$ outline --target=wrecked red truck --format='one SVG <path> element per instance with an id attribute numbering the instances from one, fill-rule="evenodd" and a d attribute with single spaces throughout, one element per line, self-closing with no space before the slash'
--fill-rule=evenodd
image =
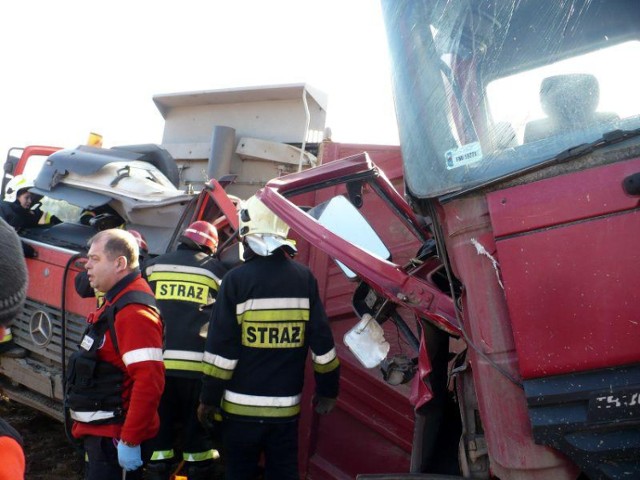
<path id="1" fill-rule="evenodd" d="M 144 197 L 110 191 L 107 200 L 130 225 L 151 237 L 155 254 L 170 248 L 178 225 L 197 217 L 216 222 L 223 233 L 222 250 L 227 261 L 236 261 L 234 216 L 236 203 L 254 193 L 289 224 L 300 247 L 298 259 L 314 269 L 336 338 L 343 370 L 340 399 L 333 414 L 319 419 L 312 411 L 310 390 L 301 416 L 301 477 L 322 479 L 373 478 L 581 479 L 640 477 L 640 365 L 638 295 L 640 253 L 637 244 L 640 185 L 640 98 L 633 80 L 640 49 L 640 6 L 634 1 L 572 0 L 558 4 L 528 0 L 489 1 L 383 0 L 382 7 L 389 43 L 401 147 L 340 144 L 321 140 L 326 103 L 321 94 L 300 84 L 246 92 L 237 90 L 158 96 L 154 99 L 166 122 L 162 147 L 178 165 L 178 194 L 167 185 L 160 204 L 177 217 L 161 223 Z M 71 293 L 82 241 L 40 233 L 27 239 L 40 255 L 27 261 L 33 278 L 27 306 L 15 329 L 17 342 L 29 351 L 26 359 L 0 359 L 5 393 L 59 416 L 61 353 L 72 349 L 85 306 Z M 143 160 L 146 153 L 84 148 L 50 156 L 64 166 L 88 153 L 100 155 L 87 176 L 107 171 L 101 184 L 127 182 L 126 163 Z M 31 337 L 29 324 L 36 314 L 50 316 L 53 342 L 38 346 Z M 274 132 L 257 132 L 228 113 L 262 117 Z M 98 191 L 82 179 L 74 184 L 71 174 L 57 176 L 62 190 Z M 257 116 L 261 93 L 281 104 Z M 275 111 L 293 115 L 290 123 L 275 120 Z M 45 285 L 52 299 L 32 290 Z M 197 102 L 203 116 L 189 116 Z M 192 131 L 184 140 L 186 119 Z"/>
<path id="2" fill-rule="evenodd" d="M 359 283 L 353 295 L 353 309 L 362 321 L 343 338 L 366 364 L 383 343 L 376 329 L 391 323 L 413 349 L 409 365 L 388 356 L 381 363 L 386 381 L 404 381 L 413 374 L 412 404 L 416 407 L 409 470 L 360 470 L 358 478 L 437 478 L 438 473 L 473 478 L 528 479 L 640 478 L 640 362 L 638 300 L 640 160 L 640 96 L 631 80 L 640 51 L 640 5 L 630 1 L 570 1 L 557 4 L 534 1 L 382 1 L 387 30 L 402 151 L 404 199 L 391 188 L 384 171 L 364 153 L 305 172 L 272 180 L 260 193 L 262 200 L 308 241 L 357 275 Z M 402 255 L 405 243 L 386 236 L 397 231 L 394 215 L 419 244 L 409 259 Z M 299 196 L 312 194 L 324 203 L 309 210 L 295 208 Z M 368 457 L 394 457 L 393 449 L 372 450 Z M 380 235 L 365 234 L 361 212 Z M 334 416 L 321 431 L 339 430 L 341 424 Z M 324 452 L 333 453 L 332 447 L 318 440 Z"/>

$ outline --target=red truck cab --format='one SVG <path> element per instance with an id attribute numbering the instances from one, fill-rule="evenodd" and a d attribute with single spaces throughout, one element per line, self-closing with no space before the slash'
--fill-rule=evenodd
<path id="1" fill-rule="evenodd" d="M 453 473 L 469 478 L 521 479 L 630 478 L 640 477 L 640 350 L 636 343 L 640 329 L 637 310 L 640 251 L 637 246 L 640 172 L 640 98 L 633 80 L 640 48 L 640 6 L 637 2 L 571 1 L 558 4 L 535 1 L 386 1 L 382 3 L 389 41 L 402 154 L 405 207 L 396 208 L 396 214 L 410 208 L 432 237 L 446 283 L 415 271 L 415 262 L 392 261 L 360 248 L 350 248 L 315 217 L 289 203 L 302 191 L 332 189 L 365 213 L 384 239 L 392 226 L 373 200 L 360 205 L 358 183 L 369 182 L 377 168 L 361 157 L 358 172 L 349 169 L 355 158 L 343 160 L 343 169 L 326 170 L 324 178 L 312 171 L 273 180 L 260 194 L 265 203 L 316 246 L 358 273 L 371 294 L 365 302 L 378 320 L 389 318 L 389 303 L 411 310 L 421 325 L 434 325 L 436 330 L 420 329 L 421 349 L 414 350 L 416 382 L 433 387 L 447 362 L 435 358 L 443 343 L 428 344 L 442 330 L 463 340 L 467 351 L 450 365 L 448 376 L 454 385 L 462 434 L 448 439 L 428 406 L 448 391 L 410 398 L 416 404 L 411 466 L 406 478 L 435 478 L 431 474 Z M 458 472 L 441 467 L 433 455 L 444 441 L 458 448 Z M 447 295 L 454 306 L 452 321 L 437 323 L 443 301 L 432 300 Z M 358 478 L 405 478 L 399 471 L 382 468 L 378 477 L 366 474 Z M 385 199 L 385 191 L 372 183 L 368 190 Z M 354 310 L 362 316 L 361 297 L 353 296 Z M 440 415 L 445 415 L 447 404 L 440 404 Z"/>

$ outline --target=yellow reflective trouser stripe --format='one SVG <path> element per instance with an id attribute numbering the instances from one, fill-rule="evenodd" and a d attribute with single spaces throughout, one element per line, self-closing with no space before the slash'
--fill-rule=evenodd
<path id="1" fill-rule="evenodd" d="M 183 460 L 186 462 L 195 462 L 215 459 L 219 456 L 218 452 L 212 449 L 207 451 L 201 452 L 183 452 Z"/>
<path id="2" fill-rule="evenodd" d="M 232 403 L 225 399 L 222 400 L 222 409 L 226 412 L 231 414 L 245 416 L 278 418 L 291 417 L 300 413 L 300 405 L 298 404 L 293 406 L 281 407 L 255 406 L 243 405 Z"/>
<path id="3" fill-rule="evenodd" d="M 228 380 L 232 378 L 233 370 L 224 369 L 217 366 L 211 364 L 205 363 L 203 369 L 203 373 L 206 375 L 224 380 Z"/>
<path id="4" fill-rule="evenodd" d="M 315 363 L 313 364 L 314 368 L 314 371 L 318 373 L 326 373 L 330 372 L 334 370 L 340 365 L 339 360 L 336 356 L 333 360 L 326 364 L 321 364 Z"/>
<path id="5" fill-rule="evenodd" d="M 204 367 L 202 362 L 198 362 L 185 360 L 175 360 L 165 359 L 164 361 L 165 369 L 170 370 L 179 370 L 199 372 L 203 372 Z"/>
<path id="6" fill-rule="evenodd" d="M 175 454 L 173 449 L 169 449 L 171 450 L 165 450 L 155 451 L 153 452 L 151 457 L 151 461 L 156 461 L 161 460 L 170 459 L 174 458 Z"/>
<path id="7" fill-rule="evenodd" d="M 245 321 L 262 321 L 266 322 L 275 321 L 309 321 L 309 309 L 275 309 L 273 310 L 248 310 L 237 316 L 238 323 L 241 323 Z"/>
<path id="8" fill-rule="evenodd" d="M 245 322 L 242 323 L 242 345 L 253 348 L 296 348 L 304 345 L 305 333 L 305 322 L 282 322 L 278 323 L 272 322 L 267 323 L 259 322 Z"/>
<path id="9" fill-rule="evenodd" d="M 218 285 L 215 280 L 204 275 L 179 272 L 157 272 L 153 271 L 148 277 L 149 281 L 163 281 L 186 282 L 196 283 L 207 286 L 212 289 L 218 291 Z"/>

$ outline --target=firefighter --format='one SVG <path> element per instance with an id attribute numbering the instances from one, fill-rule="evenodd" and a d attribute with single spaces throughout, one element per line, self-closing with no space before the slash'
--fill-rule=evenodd
<path id="1" fill-rule="evenodd" d="M 16 233 L 4 220 L 0 219 L 0 343 L 5 336 L 11 322 L 20 312 L 26 296 L 27 280 L 27 272 L 25 262 L 21 252 L 20 241 Z M 20 434 L 6 422 L 0 418 L 0 480 L 11 480 L 24 478 L 25 470 L 25 458 Z"/>
<path id="2" fill-rule="evenodd" d="M 212 440 L 198 420 L 196 414 L 200 396 L 205 337 L 213 303 L 226 268 L 214 256 L 218 243 L 218 232 L 210 222 L 196 221 L 186 228 L 179 239 L 180 243 L 176 250 L 154 258 L 146 266 L 145 275 L 153 290 L 165 323 L 165 345 L 164 358 L 166 374 L 166 385 L 160 405 L 160 432 L 152 444 L 154 449 L 151 461 L 146 468 L 146 479 L 151 480 L 168 480 L 180 461 L 174 449 L 176 445 L 175 438 L 180 438 L 182 458 L 186 475 L 190 480 L 211 479 L 218 467 L 218 452 L 214 447 Z"/>
<path id="3" fill-rule="evenodd" d="M 85 266 L 91 286 L 98 291 L 105 292 L 105 303 L 87 318 L 88 326 L 82 338 L 79 350 L 70 357 L 65 394 L 65 404 L 74 422 L 72 429 L 73 437 L 83 440 L 86 463 L 85 480 L 142 479 L 142 464 L 151 456 L 146 442 L 155 436 L 159 428 L 159 418 L 157 411 L 164 386 L 164 365 L 162 359 L 162 321 L 151 290 L 138 269 L 138 246 L 134 236 L 120 228 L 101 231 L 89 241 L 88 261 Z"/>
<path id="4" fill-rule="evenodd" d="M 243 242 L 245 263 L 230 271 L 221 286 L 209 328 L 204 356 L 205 372 L 198 417 L 205 424 L 211 424 L 217 414 L 221 414 L 226 475 L 230 480 L 255 478 L 260 456 L 264 455 L 266 479 L 298 479 L 298 421 L 307 353 L 310 348 L 315 375 L 315 411 L 322 414 L 330 412 L 338 396 L 339 364 L 330 327 L 318 292 L 317 281 L 308 268 L 292 260 L 296 250 L 293 242 L 287 239 L 288 226 L 271 212 L 255 195 L 247 201 L 241 210 L 239 235 Z"/>
<path id="5" fill-rule="evenodd" d="M 19 232 L 25 228 L 32 228 L 41 225 L 54 225 L 62 222 L 57 216 L 41 210 L 39 202 L 43 197 L 29 191 L 34 186 L 33 181 L 22 175 L 16 175 L 7 184 L 5 197 L 0 207 L 1 212 L 4 219 Z"/>

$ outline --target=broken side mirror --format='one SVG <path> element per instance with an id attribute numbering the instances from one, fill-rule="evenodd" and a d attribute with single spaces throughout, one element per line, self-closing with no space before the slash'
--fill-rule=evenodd
<path id="1" fill-rule="evenodd" d="M 343 196 L 336 196 L 326 202 L 322 203 L 311 209 L 307 213 L 314 218 L 322 225 L 336 235 L 370 253 L 384 259 L 389 259 L 391 255 L 381 239 L 358 210 Z M 337 264 L 349 279 L 355 279 L 358 275 L 336 259 Z"/>
<path id="2" fill-rule="evenodd" d="M 359 322 L 344 335 L 343 340 L 345 344 L 363 366 L 370 369 L 380 365 L 387 356 L 390 349 L 390 343 L 385 339 L 383 329 L 377 321 L 369 314 L 365 314 Z"/>

